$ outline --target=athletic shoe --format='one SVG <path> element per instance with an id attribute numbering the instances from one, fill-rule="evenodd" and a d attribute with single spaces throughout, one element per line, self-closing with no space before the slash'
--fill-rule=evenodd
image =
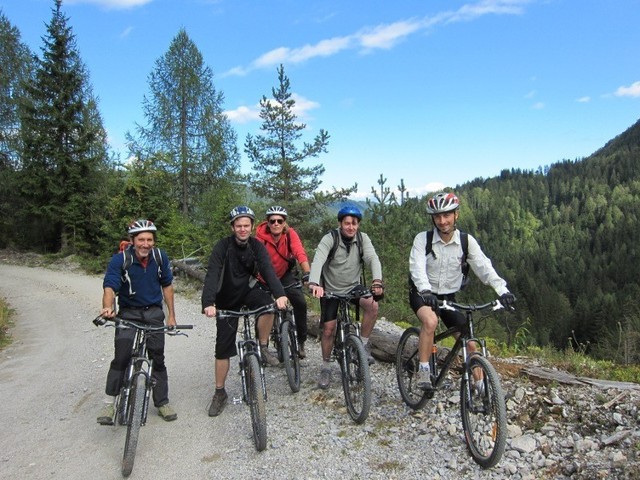
<path id="1" fill-rule="evenodd" d="M 424 390 L 430 390 L 433 388 L 431 380 L 430 371 L 429 369 L 419 368 L 417 375 L 416 385 L 419 389 Z"/>
<path id="2" fill-rule="evenodd" d="M 113 419 L 115 412 L 114 405 L 111 403 L 105 404 L 103 408 L 101 409 L 97 418 L 97 422 L 102 425 L 113 425 Z"/>
<path id="3" fill-rule="evenodd" d="M 225 390 L 221 390 L 216 389 L 216 392 L 213 397 L 208 411 L 208 415 L 212 417 L 218 416 L 223 411 L 225 407 L 227 402 L 228 396 Z"/>
<path id="4" fill-rule="evenodd" d="M 173 421 L 177 419 L 177 414 L 168 403 L 159 407 L 158 408 L 158 412 L 161 417 L 166 421 Z"/>
<path id="5" fill-rule="evenodd" d="M 322 368 L 320 374 L 319 378 L 318 383 L 319 388 L 323 389 L 327 389 L 329 386 L 331 379 L 331 369 L 329 368 Z"/>

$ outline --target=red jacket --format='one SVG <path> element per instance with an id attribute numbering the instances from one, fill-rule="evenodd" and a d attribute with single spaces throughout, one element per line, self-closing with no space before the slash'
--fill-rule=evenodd
<path id="1" fill-rule="evenodd" d="M 290 267 L 287 259 L 294 259 L 299 263 L 308 262 L 308 258 L 301 241 L 297 233 L 294 229 L 288 226 L 286 227 L 277 244 L 275 242 L 271 234 L 268 230 L 267 222 L 265 220 L 256 227 L 256 238 L 264 244 L 268 252 L 278 278 L 282 278 Z"/>

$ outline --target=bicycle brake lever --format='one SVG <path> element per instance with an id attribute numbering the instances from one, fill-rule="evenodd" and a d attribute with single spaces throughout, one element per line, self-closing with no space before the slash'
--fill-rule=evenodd
<path id="1" fill-rule="evenodd" d="M 100 315 L 95 318 L 94 318 L 92 322 L 96 327 L 105 325 L 106 323 L 106 319 L 105 319 Z"/>

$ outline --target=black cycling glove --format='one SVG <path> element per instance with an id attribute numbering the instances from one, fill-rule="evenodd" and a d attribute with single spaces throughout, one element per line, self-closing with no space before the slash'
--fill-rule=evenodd
<path id="1" fill-rule="evenodd" d="M 429 290 L 425 290 L 418 292 L 421 297 L 426 306 L 430 307 L 435 311 L 439 310 L 438 309 L 438 300 L 436 296 Z"/>
<path id="2" fill-rule="evenodd" d="M 505 308 L 509 309 L 513 308 L 513 304 L 514 304 L 516 300 L 515 296 L 512 293 L 508 292 L 500 296 L 500 301 Z"/>

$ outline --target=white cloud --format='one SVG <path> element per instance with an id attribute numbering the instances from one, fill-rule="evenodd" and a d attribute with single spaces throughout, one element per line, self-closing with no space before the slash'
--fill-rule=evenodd
<path id="1" fill-rule="evenodd" d="M 579 103 L 587 103 L 591 101 L 591 97 L 589 96 L 584 96 L 577 99 L 575 100 Z"/>
<path id="2" fill-rule="evenodd" d="M 534 97 L 536 95 L 536 91 L 534 90 L 533 90 L 529 92 L 523 97 L 526 99 L 530 99 Z"/>
<path id="3" fill-rule="evenodd" d="M 100 6 L 109 9 L 126 9 L 138 7 L 149 3 L 154 0 L 65 0 L 65 5 L 84 4 L 91 4 Z"/>
<path id="4" fill-rule="evenodd" d="M 249 106 L 241 106 L 233 110 L 227 110 L 224 113 L 232 123 L 243 124 L 260 120 L 260 104 Z M 295 103 L 294 107 L 292 110 L 295 115 L 300 119 L 304 119 L 309 117 L 309 111 L 318 108 L 321 104 L 294 93 L 291 96 Z M 270 99 L 269 102 L 275 102 L 274 100 Z"/>
<path id="5" fill-rule="evenodd" d="M 390 49 L 409 36 L 439 25 L 443 25 L 472 20 L 491 14 L 498 15 L 514 15 L 523 13 L 523 6 L 531 0 L 483 0 L 473 4 L 467 4 L 455 11 L 447 11 L 419 19 L 404 20 L 362 29 L 358 33 L 322 40 L 314 44 L 308 44 L 297 48 L 279 47 L 269 51 L 259 57 L 246 67 L 237 66 L 226 72 L 221 76 L 244 75 L 255 69 L 268 68 L 286 63 L 298 63 L 318 57 L 325 57 L 334 55 L 346 50 L 355 49 L 363 49 L 368 52 L 378 49 Z"/>
<path id="6" fill-rule="evenodd" d="M 640 81 L 636 81 L 628 87 L 624 86 L 619 87 L 614 94 L 615 96 L 622 97 L 640 97 Z"/>
<path id="7" fill-rule="evenodd" d="M 546 105 L 542 102 L 537 102 L 531 107 L 536 110 L 540 110 L 544 108 L 545 106 Z"/>
<path id="8" fill-rule="evenodd" d="M 120 33 L 119 38 L 125 38 L 129 36 L 133 30 L 133 26 L 132 28 L 131 26 L 126 28 Z"/>

